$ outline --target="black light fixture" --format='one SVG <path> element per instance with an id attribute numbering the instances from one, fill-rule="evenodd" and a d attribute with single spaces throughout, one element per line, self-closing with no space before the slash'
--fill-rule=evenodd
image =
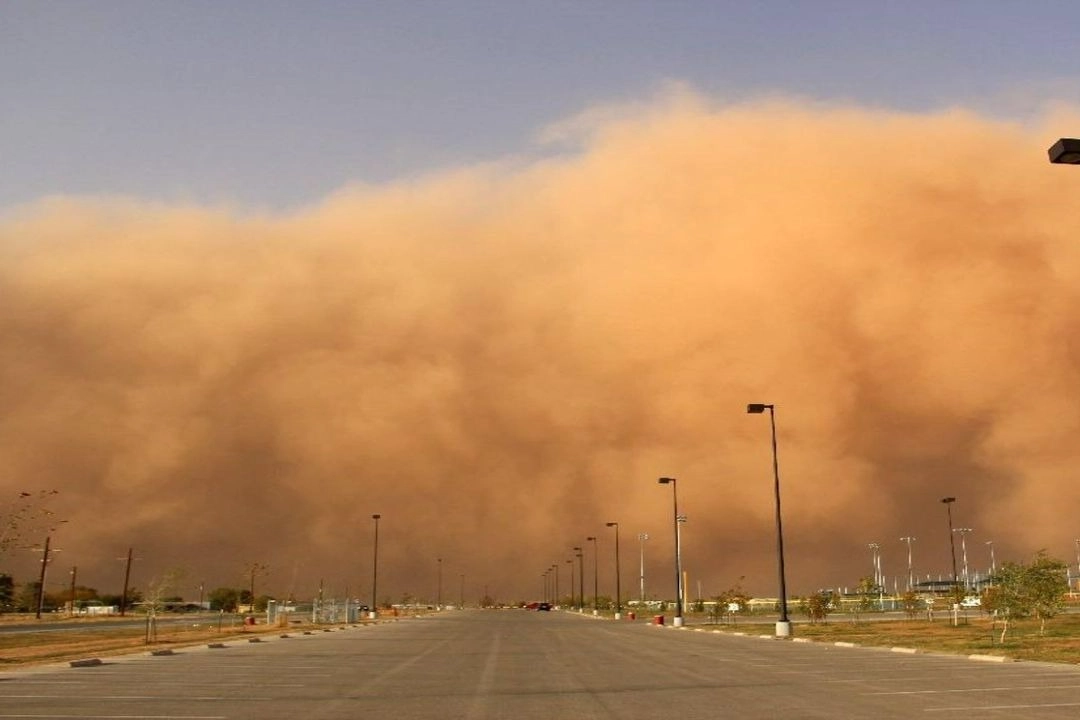
<path id="1" fill-rule="evenodd" d="M 1048 149 L 1049 161 L 1053 164 L 1080 164 L 1080 139 L 1068 138 L 1061 138 Z"/>

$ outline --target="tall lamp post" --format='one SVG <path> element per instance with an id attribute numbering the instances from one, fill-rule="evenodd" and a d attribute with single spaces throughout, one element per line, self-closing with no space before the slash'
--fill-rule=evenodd
<path id="1" fill-rule="evenodd" d="M 569 575 L 571 583 L 570 594 L 570 608 L 573 609 L 576 601 L 576 594 L 574 572 L 574 561 L 572 558 L 565 561 L 569 566 Z"/>
<path id="2" fill-rule="evenodd" d="M 553 607 L 557 607 L 559 603 L 559 563 L 552 563 L 551 569 L 554 574 L 554 592 L 552 602 Z"/>
<path id="3" fill-rule="evenodd" d="M 585 539 L 592 542 L 594 546 L 594 586 L 593 609 L 593 616 L 598 615 L 598 537 L 594 536 L 590 536 Z"/>
<path id="4" fill-rule="evenodd" d="M 951 511 L 951 505 L 956 501 L 956 497 L 947 497 L 940 500 L 946 505 L 949 530 L 952 574 L 953 575 L 952 582 L 954 590 L 958 585 L 958 578 L 953 527 Z"/>
<path id="5" fill-rule="evenodd" d="M 644 546 L 644 542 L 649 539 L 648 533 L 639 533 L 638 538 L 640 546 L 639 584 L 639 601 L 644 605 L 646 599 L 645 586 Z M 1078 541 L 1078 563 L 1080 563 L 1080 541 Z"/>
<path id="6" fill-rule="evenodd" d="M 379 521 L 382 514 L 372 514 L 372 518 L 374 522 L 373 569 L 372 600 L 369 616 L 372 620 L 377 617 L 377 590 L 378 568 L 378 539 Z"/>
<path id="7" fill-rule="evenodd" d="M 993 544 L 994 540 L 989 540 L 984 543 L 988 546 L 990 558 L 990 568 L 989 579 L 992 587 L 994 577 L 996 574 L 996 562 Z"/>
<path id="8" fill-rule="evenodd" d="M 442 557 L 437 557 L 437 596 L 436 609 L 441 611 L 442 607 L 441 592 L 442 594 Z"/>
<path id="9" fill-rule="evenodd" d="M 679 532 L 677 494 L 677 478 L 662 477 L 658 479 L 658 484 L 671 484 L 673 492 L 673 523 L 675 542 L 676 601 L 676 614 L 673 623 L 675 627 L 683 627 L 683 592 L 682 583 L 681 550 L 679 543 Z"/>
<path id="10" fill-rule="evenodd" d="M 620 563 L 619 540 L 619 522 L 607 522 L 606 526 L 615 528 L 615 565 L 616 587 L 615 616 L 615 620 L 620 620 L 622 616 L 621 609 L 621 582 Z"/>
<path id="11" fill-rule="evenodd" d="M 907 546 L 907 558 L 908 580 L 907 588 L 911 592 L 914 588 L 913 569 L 912 562 L 912 544 L 917 538 L 910 536 L 900 537 L 901 542 L 906 542 Z"/>
<path id="12" fill-rule="evenodd" d="M 971 585 L 966 547 L 966 535 L 972 532 L 972 528 L 955 528 L 954 532 L 961 534 L 963 574 L 964 584 L 965 591 L 969 590 Z"/>
<path id="13" fill-rule="evenodd" d="M 584 561 L 583 548 L 579 546 L 575 546 L 573 549 L 579 565 L 579 588 L 580 600 L 578 604 L 578 609 L 579 613 L 584 612 Z"/>
<path id="14" fill-rule="evenodd" d="M 747 414 L 761 414 L 768 410 L 770 418 L 774 479 L 775 511 L 775 521 L 777 536 L 777 549 L 780 616 L 775 629 L 776 637 L 786 637 L 791 635 L 791 624 L 788 617 L 783 540 L 781 506 L 780 483 L 778 465 L 777 440 L 775 418 L 775 409 L 773 404 L 753 403 L 747 405 Z"/>

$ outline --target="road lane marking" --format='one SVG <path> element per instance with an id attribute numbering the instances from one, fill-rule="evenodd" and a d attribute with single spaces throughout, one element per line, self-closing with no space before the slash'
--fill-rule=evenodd
<path id="1" fill-rule="evenodd" d="M 1006 705 L 974 706 L 960 706 L 936 708 L 924 708 L 924 712 L 940 712 L 1001 710 L 1018 710 L 1040 708 L 1080 707 L 1080 702 L 1074 703 L 1056 703 L 1040 704 Z"/>
<path id="2" fill-rule="evenodd" d="M 878 696 L 897 695 L 918 695 L 951 694 L 982 692 L 1001 692 L 1033 690 L 1038 691 L 1052 689 L 1080 689 L 1080 684 L 1063 685 L 1013 686 L 982 687 L 958 689 L 929 690 L 885 691 L 862 693 L 866 695 Z"/>

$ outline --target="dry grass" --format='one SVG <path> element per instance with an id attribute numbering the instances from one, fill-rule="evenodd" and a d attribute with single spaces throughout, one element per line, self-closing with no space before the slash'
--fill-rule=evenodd
<path id="1" fill-rule="evenodd" d="M 876 647 L 907 647 L 929 652 L 964 654 L 997 655 L 1019 660 L 1080 664 L 1080 614 L 1061 615 L 1047 622 L 1044 635 L 1040 635 L 1038 621 L 1028 620 L 1011 623 L 1004 643 L 1000 643 L 1001 625 L 993 622 L 986 615 L 974 613 L 954 627 L 950 618 L 941 617 L 932 622 L 925 620 L 897 621 L 854 621 L 849 617 L 831 618 L 827 624 L 797 624 L 793 632 L 797 636 L 823 642 L 841 641 Z M 739 626 L 719 626 L 723 629 L 740 630 Z"/>
<path id="2" fill-rule="evenodd" d="M 191 622 L 180 625 L 159 624 L 156 634 L 148 643 L 145 623 L 135 623 L 121 627 L 105 627 L 93 620 L 70 620 L 70 627 L 60 631 L 21 633 L 0 633 L 0 668 L 59 662 L 96 657 L 103 657 L 189 646 L 271 633 L 296 632 L 303 628 L 294 625 L 287 628 L 262 625 L 244 626 L 234 622 L 219 626 L 216 619 L 192 618 Z"/>

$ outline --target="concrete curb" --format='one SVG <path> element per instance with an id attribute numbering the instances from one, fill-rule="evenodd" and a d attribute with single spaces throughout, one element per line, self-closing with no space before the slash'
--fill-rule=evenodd
<path id="1" fill-rule="evenodd" d="M 967 655 L 969 660 L 985 662 L 994 662 L 1001 663 L 1008 662 L 1011 660 L 1004 656 L 985 655 L 977 654 Z"/>

